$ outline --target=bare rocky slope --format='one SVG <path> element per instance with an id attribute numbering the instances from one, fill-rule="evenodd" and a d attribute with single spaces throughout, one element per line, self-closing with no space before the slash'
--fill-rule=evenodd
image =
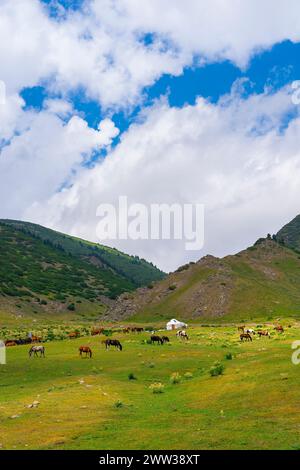
<path id="1" fill-rule="evenodd" d="M 278 243 L 270 238 L 261 239 L 253 246 L 235 255 L 225 257 L 221 259 L 210 256 L 205 256 L 197 262 L 182 267 L 161 281 L 154 283 L 151 288 L 143 287 L 134 292 L 122 294 L 117 301 L 106 313 L 107 318 L 118 320 L 128 319 L 135 320 L 154 321 L 173 318 L 192 320 L 207 319 L 231 319 L 272 318 L 278 316 L 300 316 L 300 260 L 297 252 Z"/>

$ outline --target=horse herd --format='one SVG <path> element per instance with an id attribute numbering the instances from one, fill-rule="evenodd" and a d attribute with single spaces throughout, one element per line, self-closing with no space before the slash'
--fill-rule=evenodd
<path id="1" fill-rule="evenodd" d="M 253 338 L 252 337 L 257 334 L 260 337 L 266 337 L 270 339 L 270 331 L 260 329 L 256 331 L 251 328 L 246 328 L 245 325 L 238 326 L 238 331 L 241 332 L 240 337 L 241 342 L 248 341 L 252 342 Z M 41 337 L 31 336 L 30 338 L 14 340 L 5 340 L 5 346 L 26 345 L 24 344 L 38 343 L 42 341 Z M 29 357 L 45 357 L 45 346 L 33 344 L 29 351 Z M 155 344 L 162 345 L 165 343 L 169 343 L 169 337 L 164 335 L 160 336 L 153 333 L 147 341 L 150 344 Z M 107 351 L 110 347 L 114 347 L 120 351 L 122 351 L 123 347 L 119 340 L 108 338 L 102 341 Z M 92 358 L 93 353 L 90 347 L 84 345 L 79 347 L 79 353 L 80 357 L 87 357 Z M 144 331 L 144 328 L 140 327 L 127 327 L 122 330 L 123 333 L 128 333 L 133 332 L 140 333 Z M 189 340 L 189 336 L 185 330 L 179 330 L 176 334 L 177 337 L 185 340 Z M 91 330 L 91 336 L 100 335 L 105 331 L 104 328 L 100 328 Z M 73 332 L 68 335 L 69 339 L 80 337 L 78 332 Z M 277 332 L 282 333 L 284 332 L 283 326 L 279 325 L 274 327 Z"/>
<path id="2" fill-rule="evenodd" d="M 5 346 L 11 346 L 28 344 L 41 342 L 41 338 L 34 336 L 33 337 L 20 340 L 5 340 Z M 29 351 L 29 357 L 45 357 L 45 347 L 42 345 L 32 345 Z M 106 350 L 109 350 L 111 346 L 114 347 L 120 351 L 122 351 L 123 347 L 121 343 L 118 339 L 113 339 L 107 338 L 101 342 L 105 347 Z M 148 342 L 151 344 L 158 344 L 162 345 L 165 343 L 169 343 L 169 337 L 164 335 L 160 336 L 152 334 Z M 80 357 L 87 357 L 92 358 L 93 353 L 90 347 L 83 345 L 79 347 L 79 353 Z M 143 328 L 137 327 L 132 328 L 128 327 L 129 328 L 122 329 L 123 333 L 134 332 L 140 333 L 145 330 Z M 183 330 L 179 330 L 176 335 L 178 337 L 187 340 L 189 339 L 187 333 Z M 91 333 L 94 336 L 103 333 L 104 329 L 93 329 Z M 68 335 L 69 339 L 77 338 L 79 336 L 77 332 L 73 332 Z"/>
<path id="3" fill-rule="evenodd" d="M 266 337 L 271 338 L 270 332 L 267 330 L 262 330 L 260 329 L 256 331 L 254 329 L 250 328 L 246 328 L 245 325 L 242 325 L 238 327 L 238 331 L 241 331 L 240 338 L 241 341 L 248 341 L 252 342 L 252 335 L 253 335 L 257 334 L 260 338 L 262 337 Z M 279 333 L 283 333 L 285 329 L 281 326 L 283 325 L 279 325 L 274 327 L 274 331 L 275 330 Z"/>

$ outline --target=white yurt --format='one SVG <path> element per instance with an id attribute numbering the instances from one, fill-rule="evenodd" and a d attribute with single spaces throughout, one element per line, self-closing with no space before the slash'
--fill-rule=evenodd
<path id="1" fill-rule="evenodd" d="M 182 328 L 187 328 L 187 324 L 183 322 L 179 321 L 175 319 L 171 319 L 166 325 L 166 329 L 168 330 L 172 330 Z"/>

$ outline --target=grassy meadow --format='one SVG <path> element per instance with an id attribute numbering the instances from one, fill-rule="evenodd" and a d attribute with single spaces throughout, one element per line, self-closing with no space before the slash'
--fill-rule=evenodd
<path id="1" fill-rule="evenodd" d="M 104 336 L 87 336 L 72 340 L 67 339 L 45 342 L 46 358 L 28 358 L 29 345 L 7 348 L 7 365 L 0 365 L 0 448 L 5 449 L 300 449 L 300 399 L 299 395 L 300 367 L 291 363 L 292 342 L 300 338 L 300 323 L 284 321 L 284 334 L 276 334 L 268 324 L 272 339 L 254 337 L 253 343 L 240 343 L 236 326 L 197 326 L 188 328 L 190 339 L 187 343 L 175 337 L 175 332 L 157 332 L 169 336 L 171 342 L 161 346 L 147 344 L 150 333 L 116 333 L 112 336 L 123 343 L 123 352 L 112 349 L 106 352 L 102 343 Z M 79 358 L 78 351 L 79 345 L 89 345 L 93 351 L 93 359 Z M 210 370 L 217 362 L 225 367 L 221 375 L 211 376 Z"/>

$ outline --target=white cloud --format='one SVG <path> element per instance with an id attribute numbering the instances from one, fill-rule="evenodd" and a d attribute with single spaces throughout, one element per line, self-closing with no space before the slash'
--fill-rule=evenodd
<path id="1" fill-rule="evenodd" d="M 62 186 L 66 183 L 70 184 L 80 170 L 82 163 L 89 159 L 93 152 L 110 145 L 113 139 L 119 132 L 112 121 L 106 119 L 100 122 L 98 130 L 89 128 L 87 122 L 77 116 L 72 116 L 66 123 L 49 109 L 38 113 L 25 113 L 27 126 L 19 133 L 10 129 L 10 142 L 2 148 L 0 155 L 0 200 L 3 201 L 1 211 L 1 217 L 19 218 L 25 209 L 37 200 L 41 203 L 46 200 Z M 52 102 L 50 107 L 56 111 L 68 108 L 67 103 L 64 107 L 61 101 L 57 106 Z M 10 100 L 8 100 L 6 107 L 10 108 Z"/>
<path id="2" fill-rule="evenodd" d="M 48 81 L 49 87 L 65 93 L 81 86 L 89 96 L 97 100 L 105 107 L 124 107 L 129 106 L 141 99 L 141 93 L 144 87 L 153 83 L 164 73 L 179 75 L 185 66 L 191 65 L 194 57 L 200 56 L 202 61 L 230 60 L 243 67 L 255 51 L 271 47 L 274 43 L 289 39 L 293 41 L 300 41 L 300 28 L 299 21 L 300 5 L 297 0 L 291 0 L 287 3 L 282 0 L 214 0 L 207 2 L 196 0 L 152 0 L 148 3 L 137 0 L 91 0 L 83 11 L 69 13 L 64 20 L 57 21 L 48 17 L 46 8 L 37 0 L 2 0 L 0 7 L 0 47 L 1 79 L 6 82 L 9 94 L 16 93 L 23 87 L 33 86 L 42 81 Z M 145 33 L 152 33 L 154 40 L 152 44 L 146 46 L 141 39 Z"/>
<path id="3" fill-rule="evenodd" d="M 275 231 L 287 220 L 299 211 L 299 197 L 300 155 L 298 147 L 300 119 L 293 120 L 283 134 L 278 131 L 283 117 L 294 108 L 286 89 L 276 94 L 254 95 L 244 101 L 237 95 L 233 95 L 218 105 L 212 105 L 199 98 L 195 106 L 187 106 L 181 109 L 171 108 L 164 102 L 157 103 L 155 107 L 144 112 L 143 123 L 132 125 L 119 144 L 104 161 L 91 170 L 84 170 L 74 182 L 73 187 L 53 196 L 46 204 L 36 204 L 26 211 L 26 217 L 57 229 L 96 241 L 96 209 L 99 203 L 117 203 L 119 195 L 126 195 L 131 202 L 149 203 L 195 202 L 204 203 L 206 210 L 206 243 L 202 253 L 185 252 L 182 242 L 152 241 L 113 241 L 112 244 L 125 251 L 146 257 L 168 271 L 193 258 L 197 259 L 206 252 L 222 255 L 241 249 L 269 231 Z M 258 132 L 262 114 L 269 124 L 262 135 Z"/>

